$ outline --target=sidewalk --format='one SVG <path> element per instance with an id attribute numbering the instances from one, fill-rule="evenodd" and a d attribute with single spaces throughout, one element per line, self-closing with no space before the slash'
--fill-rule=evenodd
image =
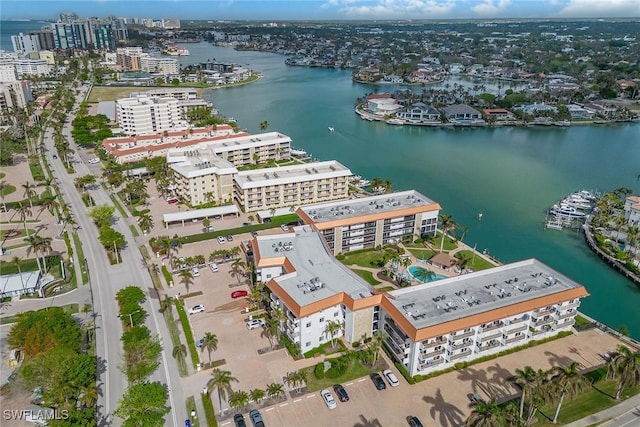
<path id="1" fill-rule="evenodd" d="M 599 423 L 610 420 L 631 410 L 640 408 L 640 394 L 632 397 L 624 401 L 617 405 L 568 424 L 564 427 L 587 427 Z M 640 423 L 640 417 L 637 424 L 627 424 L 631 427 Z M 610 425 L 608 424 L 603 424 L 603 426 Z"/>

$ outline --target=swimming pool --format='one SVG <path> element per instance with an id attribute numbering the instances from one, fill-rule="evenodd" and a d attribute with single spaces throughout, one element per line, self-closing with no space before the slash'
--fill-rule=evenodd
<path id="1" fill-rule="evenodd" d="M 442 279 L 447 278 L 447 276 L 440 274 L 433 273 L 433 275 L 425 280 L 423 281 L 421 277 L 421 273 L 420 270 L 423 269 L 428 270 L 427 268 L 415 266 L 412 266 L 408 268 L 409 273 L 417 280 L 424 283 L 429 282 L 436 281 Z"/>

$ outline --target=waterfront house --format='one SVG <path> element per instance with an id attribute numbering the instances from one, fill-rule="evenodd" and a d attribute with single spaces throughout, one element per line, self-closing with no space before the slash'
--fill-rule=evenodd
<path id="1" fill-rule="evenodd" d="M 497 121 L 510 121 L 515 119 L 514 114 L 507 109 L 499 108 L 488 108 L 483 110 L 484 117 L 488 119 L 493 119 Z"/>
<path id="2" fill-rule="evenodd" d="M 397 103 L 395 99 L 391 97 L 391 94 L 387 93 L 383 94 L 371 95 L 367 97 L 367 103 L 366 110 L 371 113 L 377 115 L 384 116 L 389 115 L 394 113 L 402 107 L 401 105 Z"/>
<path id="3" fill-rule="evenodd" d="M 453 123 L 476 122 L 483 122 L 481 113 L 477 110 L 465 104 L 456 104 L 444 107 L 442 110 L 447 120 Z"/>
<path id="4" fill-rule="evenodd" d="M 426 105 L 426 104 L 419 102 L 396 112 L 396 117 L 399 119 L 405 120 L 410 123 L 441 123 L 440 116 L 440 112 L 435 107 Z"/>
<path id="5" fill-rule="evenodd" d="M 624 208 L 624 213 L 626 221 L 628 226 L 636 226 L 640 225 L 640 196 L 630 195 L 626 197 Z"/>
<path id="6" fill-rule="evenodd" d="M 572 119 L 592 119 L 595 114 L 592 110 L 587 109 L 580 105 L 574 104 L 568 104 L 567 108 Z"/>

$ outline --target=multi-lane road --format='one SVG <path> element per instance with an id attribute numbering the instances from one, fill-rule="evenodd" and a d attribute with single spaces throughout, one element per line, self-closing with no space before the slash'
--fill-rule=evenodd
<path id="1" fill-rule="evenodd" d="M 159 369 L 149 379 L 166 385 L 169 392 L 169 404 L 171 411 L 165 419 L 167 425 L 181 426 L 187 417 L 179 375 L 174 359 L 170 357 L 171 340 L 159 314 L 159 302 L 147 269 L 126 221 L 116 213 L 113 228 L 125 236 L 127 246 L 122 252 L 123 263 L 111 266 L 105 252 L 98 239 L 98 230 L 88 215 L 88 211 L 74 185 L 75 178 L 89 174 L 100 175 L 100 165 L 87 165 L 82 161 L 83 151 L 72 142 L 70 123 L 75 117 L 71 114 L 63 129 L 63 133 L 77 153 L 73 165 L 75 173 L 69 174 L 61 160 L 52 158 L 55 151 L 51 128 L 45 132 L 46 160 L 50 165 L 65 202 L 72 208 L 90 277 L 96 325 L 96 347 L 98 359 L 98 424 L 102 426 L 121 426 L 121 420 L 113 414 L 127 387 L 126 379 L 119 368 L 122 362 L 121 337 L 123 330 L 118 314 L 118 307 L 114 297 L 117 291 L 129 285 L 136 285 L 143 288 L 148 300 L 144 303 L 148 316 L 146 323 L 152 334 L 158 334 L 163 347 Z M 113 205 L 108 193 L 98 184 L 89 190 L 96 205 Z M 76 105 L 83 101 L 90 90 L 90 86 L 81 86 L 76 99 Z"/>

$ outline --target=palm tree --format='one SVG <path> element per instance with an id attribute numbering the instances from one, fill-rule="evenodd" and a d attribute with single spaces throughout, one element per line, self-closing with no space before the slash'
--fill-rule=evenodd
<path id="1" fill-rule="evenodd" d="M 496 404 L 496 398 L 493 396 L 489 402 L 484 401 L 476 402 L 473 410 L 465 422 L 466 427 L 501 427 L 505 424 L 502 416 L 500 407 Z"/>
<path id="2" fill-rule="evenodd" d="M 21 282 L 23 290 L 24 291 L 26 290 L 23 277 L 22 276 L 20 264 L 21 264 L 21 258 L 14 256 L 11 260 L 12 265 L 13 263 L 17 267 Z"/>
<path id="3" fill-rule="evenodd" d="M 273 383 L 268 385 L 267 386 L 267 395 L 270 397 L 276 398 L 285 394 L 284 393 L 283 385 L 278 383 Z"/>
<path id="4" fill-rule="evenodd" d="M 240 278 L 245 276 L 245 272 L 244 268 L 246 265 L 242 260 L 238 259 L 237 259 L 233 261 L 230 272 L 231 276 L 236 277 L 238 281 L 238 285 L 239 284 L 241 283 Z"/>
<path id="5" fill-rule="evenodd" d="M 608 376 L 609 378 L 618 380 L 618 384 L 615 399 L 619 401 L 622 390 L 626 387 L 631 387 L 640 384 L 640 368 L 639 357 L 635 354 L 627 347 L 623 345 L 619 345 L 615 354 L 608 364 Z"/>
<path id="6" fill-rule="evenodd" d="M 208 352 L 209 358 L 209 362 L 211 362 L 211 355 L 212 351 L 217 351 L 218 339 L 216 335 L 210 332 L 206 332 L 202 344 L 201 349 L 200 347 L 201 353 L 205 348 Z"/>
<path id="7" fill-rule="evenodd" d="M 440 229 L 442 233 L 440 253 L 443 253 L 444 240 L 447 233 L 451 230 L 455 228 L 457 224 L 453 219 L 451 215 L 447 214 L 439 214 L 440 224 Z"/>
<path id="8" fill-rule="evenodd" d="M 37 246 L 38 252 L 42 254 L 42 259 L 44 271 L 45 275 L 47 272 L 46 255 L 52 251 L 52 237 L 39 237 L 38 239 Z"/>
<path id="9" fill-rule="evenodd" d="M 429 281 L 433 279 L 436 275 L 436 273 L 431 270 L 427 268 L 421 267 L 417 267 L 415 272 L 414 274 L 415 278 L 424 283 Z"/>
<path id="10" fill-rule="evenodd" d="M 32 199 L 36 196 L 35 186 L 34 184 L 27 181 L 25 184 L 22 184 L 22 188 L 24 189 L 23 196 L 29 200 L 29 204 L 31 209 L 33 209 Z"/>
<path id="11" fill-rule="evenodd" d="M 340 331 L 344 329 L 344 323 L 338 320 L 334 321 L 330 320 L 327 321 L 325 326 L 324 335 L 330 338 L 332 344 L 332 348 L 335 348 L 336 334 Z"/>
<path id="12" fill-rule="evenodd" d="M 560 398 L 552 422 L 557 424 L 557 419 L 565 396 L 572 398 L 589 385 L 588 381 L 578 372 L 579 363 L 574 361 L 564 367 L 557 367 L 552 369 L 553 375 L 551 379 L 551 384 L 557 393 L 560 392 Z"/>
<path id="13" fill-rule="evenodd" d="M 140 215 L 138 218 L 138 224 L 144 233 L 147 234 L 154 226 L 153 217 L 148 213 L 147 213 Z"/>
<path id="14" fill-rule="evenodd" d="M 187 352 L 186 347 L 184 344 L 180 344 L 173 347 L 172 356 L 177 360 L 181 359 L 185 357 L 186 357 Z"/>
<path id="15" fill-rule="evenodd" d="M 249 394 L 244 391 L 239 391 L 235 392 L 231 392 L 229 399 L 229 405 L 233 408 L 238 410 L 248 405 L 249 403 Z"/>
<path id="16" fill-rule="evenodd" d="M 385 332 L 381 330 L 378 330 L 373 333 L 373 338 L 369 346 L 372 352 L 371 357 L 372 355 L 372 366 L 377 362 L 379 356 L 379 352 L 386 338 Z"/>
<path id="17" fill-rule="evenodd" d="M 187 296 L 189 293 L 189 286 L 193 284 L 194 282 L 194 277 L 192 272 L 188 269 L 185 269 L 180 271 L 179 276 L 180 274 L 180 283 L 183 283 L 185 286 Z"/>
<path id="18" fill-rule="evenodd" d="M 275 318 L 270 318 L 267 320 L 266 327 L 262 329 L 261 336 L 266 338 L 270 341 L 270 346 L 273 350 L 274 345 L 277 340 L 279 336 L 279 322 Z"/>
<path id="19" fill-rule="evenodd" d="M 515 383 L 521 388 L 522 392 L 520 403 L 519 414 L 520 418 L 523 417 L 525 401 L 532 390 L 535 377 L 535 372 L 531 366 L 527 366 L 522 369 L 516 369 L 516 375 L 510 378 L 509 377 L 509 381 Z"/>
<path id="20" fill-rule="evenodd" d="M 269 125 L 268 121 L 264 120 L 261 123 L 260 121 L 259 127 L 261 131 L 265 131 L 269 126 Z"/>
<path id="21" fill-rule="evenodd" d="M 228 397 L 233 391 L 231 387 L 231 382 L 238 382 L 237 378 L 231 376 L 231 371 L 224 371 L 218 368 L 217 368 L 212 371 L 211 375 L 212 377 L 207 384 L 207 388 L 208 392 L 212 392 L 213 388 L 217 388 L 218 392 L 220 412 L 221 416 L 223 412 L 222 403 L 222 399 L 227 400 Z"/>
<path id="22" fill-rule="evenodd" d="M 260 389 L 254 389 L 249 392 L 249 393 L 251 400 L 259 404 L 264 397 L 266 396 L 266 392 L 264 390 Z"/>
<path id="23" fill-rule="evenodd" d="M 26 218 L 32 216 L 32 212 L 30 207 L 26 205 L 23 205 L 22 202 L 18 202 L 18 206 L 17 211 L 20 216 L 20 220 L 23 222 L 25 233 L 28 237 L 28 232 L 26 224 Z"/>
<path id="24" fill-rule="evenodd" d="M 89 408 L 94 406 L 97 401 L 98 397 L 98 392 L 95 383 L 91 383 L 84 387 L 83 387 L 78 401 L 83 408 Z"/>
<path id="25" fill-rule="evenodd" d="M 168 310 L 172 308 L 173 301 L 169 295 L 165 294 L 164 298 L 160 301 L 160 312 L 163 313 Z"/>
<path id="26" fill-rule="evenodd" d="M 36 219 L 38 219 L 41 213 L 45 210 L 48 210 L 54 217 L 54 211 L 57 206 L 56 197 L 58 196 L 52 195 L 47 195 L 46 197 L 42 197 L 41 199 L 41 203 L 37 218 L 36 216 Z"/>

